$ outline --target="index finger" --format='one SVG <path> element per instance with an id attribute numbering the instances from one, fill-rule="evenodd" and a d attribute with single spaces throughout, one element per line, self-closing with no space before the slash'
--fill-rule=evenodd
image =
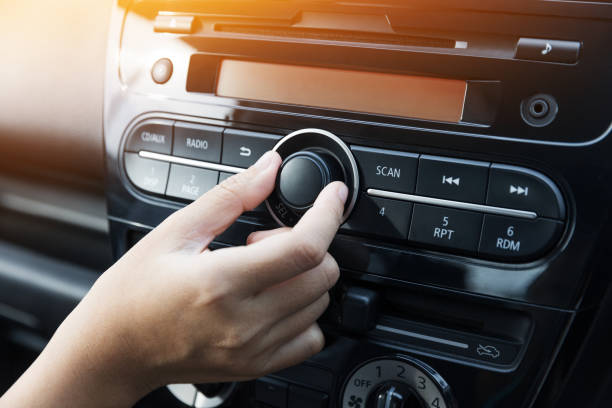
<path id="1" fill-rule="evenodd" d="M 216 266 L 225 275 L 229 277 L 246 291 L 252 293 L 257 293 L 265 289 L 290 279 L 301 273 L 314 268 L 322 262 L 333 239 L 342 221 L 344 205 L 349 190 L 343 183 L 332 183 L 323 190 L 315 203 L 292 230 L 271 236 L 247 246 L 228 248 L 215 251 L 206 255 L 213 258 Z"/>

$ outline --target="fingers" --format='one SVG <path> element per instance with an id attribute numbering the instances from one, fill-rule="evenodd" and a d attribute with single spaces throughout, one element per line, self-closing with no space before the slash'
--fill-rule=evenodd
<path id="1" fill-rule="evenodd" d="M 282 345 L 270 354 L 268 354 L 269 358 L 263 368 L 264 373 L 268 374 L 300 363 L 323 349 L 325 342 L 324 336 L 317 324 L 313 324 L 304 331 L 288 342 Z"/>
<path id="2" fill-rule="evenodd" d="M 257 231 L 252 233 L 247 237 L 246 244 L 249 245 L 257 242 L 267 238 L 271 236 L 290 231 L 290 228 L 286 227 L 281 227 L 283 228 L 279 228 L 271 230 L 267 230 Z"/>
<path id="3" fill-rule="evenodd" d="M 305 214 L 300 222 L 292 230 L 278 233 L 247 246 L 220 249 L 207 255 L 212 263 L 206 266 L 216 268 L 221 273 L 230 278 L 248 292 L 255 294 L 268 288 L 292 278 L 305 271 L 315 268 L 324 260 L 329 246 L 340 224 L 348 189 L 341 183 L 332 183 L 323 190 L 312 208 Z"/>
<path id="4" fill-rule="evenodd" d="M 296 313 L 312 304 L 315 301 L 326 295 L 329 290 L 335 285 L 339 277 L 339 269 L 337 263 L 331 255 L 327 254 L 321 264 L 314 268 L 278 285 L 272 287 L 258 294 L 253 300 L 254 306 L 257 310 L 261 310 L 260 315 L 273 321 L 285 318 Z"/>
<path id="5" fill-rule="evenodd" d="M 218 235 L 226 229 L 245 211 L 253 209 L 263 201 L 273 190 L 277 171 L 281 163 L 281 158 L 277 153 L 270 151 L 263 155 L 253 166 L 241 173 L 231 177 L 205 194 L 193 203 L 173 215 L 163 224 L 164 232 L 180 239 L 200 249 L 204 249 L 214 237 Z"/>
<path id="6" fill-rule="evenodd" d="M 316 245 L 323 247 L 327 250 L 337 231 L 342 221 L 344 210 L 344 205 L 346 201 L 348 193 L 348 188 L 342 183 L 336 182 L 327 186 L 325 190 L 319 195 L 312 208 L 308 210 L 293 229 L 293 233 L 299 236 L 306 236 L 314 240 Z"/>
<path id="7" fill-rule="evenodd" d="M 290 315 L 285 318 L 278 321 L 268 330 L 260 345 L 265 350 L 272 348 L 276 348 L 280 345 L 288 342 L 303 332 L 316 322 L 319 317 L 324 313 L 328 306 L 330 301 L 329 294 L 326 292 L 313 303 L 295 313 Z"/>

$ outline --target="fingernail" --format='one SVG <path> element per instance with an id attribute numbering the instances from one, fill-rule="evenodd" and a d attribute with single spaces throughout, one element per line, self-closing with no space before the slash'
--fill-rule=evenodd
<path id="1" fill-rule="evenodd" d="M 267 151 L 252 167 L 258 170 L 265 170 L 272 162 L 272 160 L 274 156 L 272 151 Z"/>
<path id="2" fill-rule="evenodd" d="M 346 185 L 345 184 L 341 184 L 341 185 L 338 189 L 338 194 L 342 202 L 345 203 L 347 199 L 348 195 L 348 189 Z"/>

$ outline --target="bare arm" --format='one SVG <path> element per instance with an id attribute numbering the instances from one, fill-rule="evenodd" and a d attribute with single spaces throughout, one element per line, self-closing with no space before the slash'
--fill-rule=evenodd
<path id="1" fill-rule="evenodd" d="M 278 154 L 268 153 L 252 168 L 228 180 L 192 204 L 175 213 L 142 240 L 112 267 L 100 277 L 89 293 L 58 329 L 41 355 L 0 400 L 0 408 L 41 407 L 128 407 L 153 389 L 169 383 L 235 381 L 250 379 L 296 364 L 322 349 L 325 340 L 315 321 L 329 304 L 328 292 L 339 276 L 338 266 L 327 251 L 340 223 L 347 190 L 341 183 L 333 183 L 322 192 L 314 206 L 293 229 L 281 229 L 252 234 L 245 246 L 209 251 L 207 246 L 244 211 L 255 207 L 271 193 L 280 161 Z"/>

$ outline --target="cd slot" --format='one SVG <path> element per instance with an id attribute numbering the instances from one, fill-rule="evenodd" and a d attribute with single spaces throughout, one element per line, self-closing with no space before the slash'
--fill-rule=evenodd
<path id="1" fill-rule="evenodd" d="M 361 32 L 327 29 L 320 29 L 280 26 L 273 26 L 250 24 L 227 24 L 215 24 L 215 31 L 218 32 L 257 36 L 302 39 L 341 42 L 380 44 L 399 46 L 443 48 L 449 49 L 456 48 L 464 48 L 468 45 L 463 41 L 456 41 L 452 39 L 409 35 L 387 34 L 367 32 Z"/>

